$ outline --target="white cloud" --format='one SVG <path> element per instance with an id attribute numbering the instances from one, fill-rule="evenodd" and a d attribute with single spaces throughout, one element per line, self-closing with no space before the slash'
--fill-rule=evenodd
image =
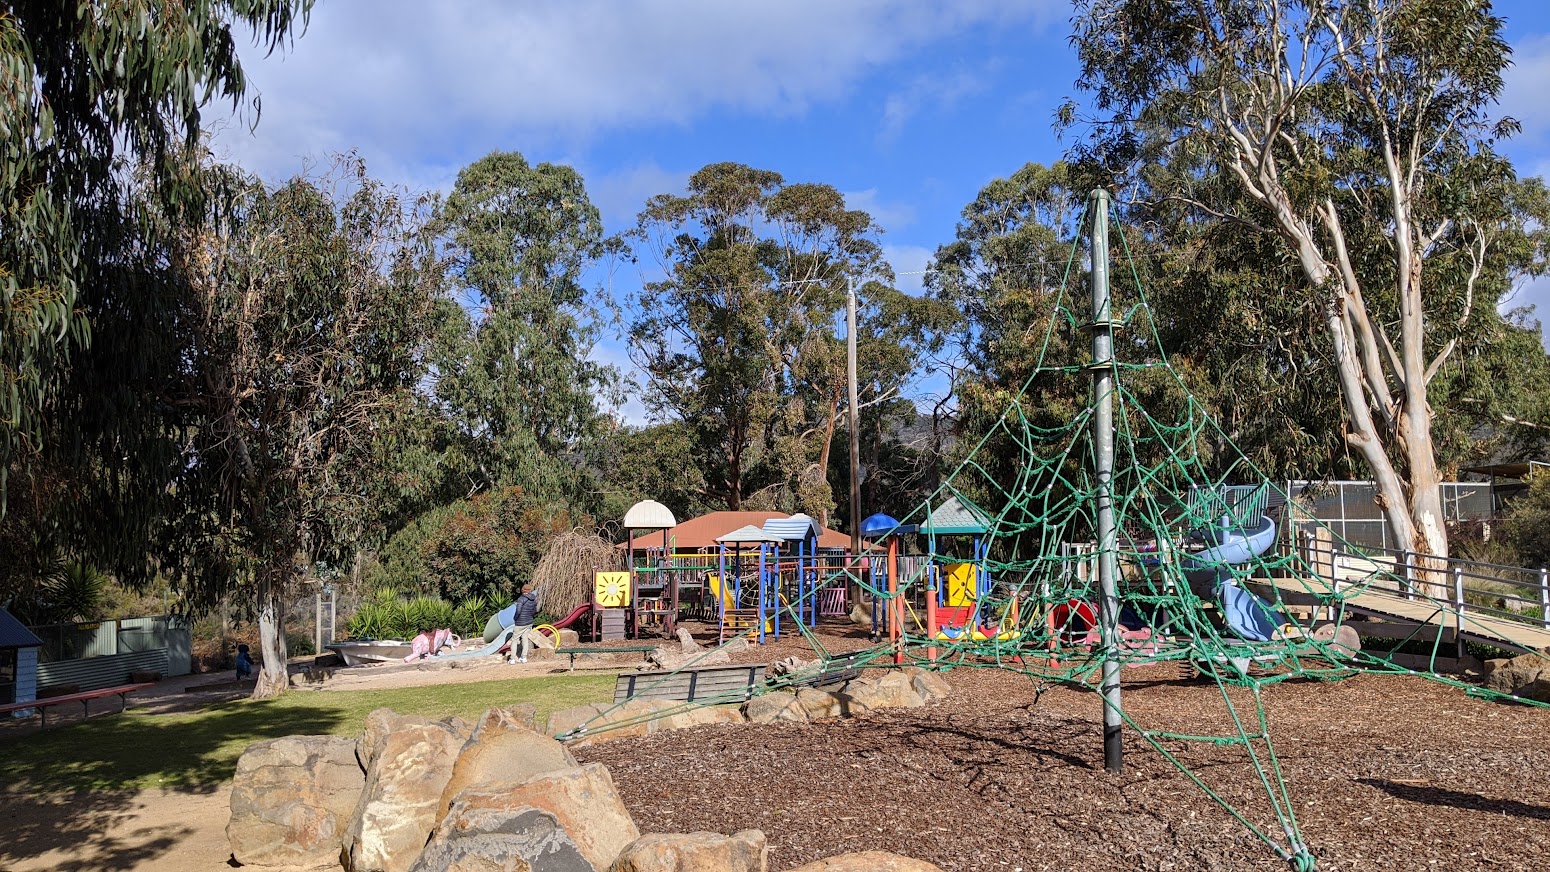
<path id="1" fill-rule="evenodd" d="M 714 108 L 786 116 L 849 94 L 866 74 L 932 42 L 979 26 L 1041 28 L 1062 14 L 1066 4 L 1051 0 L 846 0 L 791 0 L 755 3 L 718 0 L 579 0 L 521 4 L 492 0 L 432 4 L 406 0 L 334 0 L 316 7 L 309 29 L 289 50 L 266 59 L 245 53 L 250 82 L 262 96 L 264 117 L 254 137 L 239 123 L 220 138 L 242 163 L 270 177 L 294 174 L 304 157 L 357 147 L 370 162 L 392 172 L 392 155 L 430 155 L 433 166 L 456 166 L 495 147 L 529 149 L 591 138 L 600 131 L 635 124 L 685 123 Z"/>
<path id="2" fill-rule="evenodd" d="M 868 213 L 876 224 L 885 231 L 896 231 L 908 226 L 914 222 L 917 214 L 914 207 L 906 203 L 884 201 L 879 199 L 878 188 L 870 188 L 865 190 L 842 192 L 847 208 L 864 211 Z"/>
<path id="3" fill-rule="evenodd" d="M 921 76 L 913 80 L 906 88 L 891 95 L 884 102 L 881 130 L 878 135 L 880 142 L 891 143 L 900 136 L 911 119 L 922 110 L 931 107 L 949 108 L 963 98 L 982 91 L 986 88 L 990 71 L 988 67 L 981 71 L 958 70 L 948 75 Z"/>
<path id="4" fill-rule="evenodd" d="M 589 195 L 602 214 L 606 225 L 612 230 L 621 230 L 633 226 L 635 219 L 650 197 L 663 193 L 684 194 L 691 171 L 666 170 L 655 163 L 648 161 L 617 171 L 585 178 Z"/>
<path id="5" fill-rule="evenodd" d="M 1523 39 L 1513 46 L 1512 66 L 1504 73 L 1504 88 L 1501 104 L 1502 113 L 1519 121 L 1523 126 L 1522 141 L 1536 143 L 1542 141 L 1550 131 L 1550 101 L 1546 101 L 1544 95 L 1550 91 L 1550 33 Z"/>
<path id="6" fill-rule="evenodd" d="M 895 271 L 897 279 L 895 286 L 900 290 L 913 296 L 918 296 L 924 293 L 924 277 L 923 272 L 929 265 L 934 255 L 934 249 L 911 245 L 884 245 L 884 256 Z"/>

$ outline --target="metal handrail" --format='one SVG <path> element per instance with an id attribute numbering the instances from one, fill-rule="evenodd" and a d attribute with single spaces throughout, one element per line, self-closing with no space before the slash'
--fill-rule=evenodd
<path id="1" fill-rule="evenodd" d="M 1384 582 L 1392 580 L 1392 590 L 1408 599 L 1426 599 L 1445 604 L 1461 614 L 1469 612 L 1550 628 L 1550 569 L 1519 567 L 1377 547 L 1345 550 L 1336 543 L 1320 544 L 1311 533 L 1304 531 L 1301 535 L 1304 552 L 1315 567 L 1327 566 L 1330 579 L 1339 579 L 1336 563 L 1342 558 L 1370 561 L 1377 566 L 1367 581 L 1381 589 L 1389 588 Z"/>

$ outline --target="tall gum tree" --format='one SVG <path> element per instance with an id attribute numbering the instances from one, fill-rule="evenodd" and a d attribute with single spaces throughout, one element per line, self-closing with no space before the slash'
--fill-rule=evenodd
<path id="1" fill-rule="evenodd" d="M 394 192 L 369 178 L 359 161 L 346 160 L 331 177 L 294 180 L 273 190 L 236 172 L 211 168 L 236 195 L 228 218 L 185 233 L 171 263 L 188 286 L 193 332 L 184 394 L 173 399 L 191 418 L 171 489 L 182 511 L 166 524 L 164 566 L 184 577 L 188 599 L 209 602 L 237 583 L 248 585 L 255 601 L 262 659 L 255 697 L 276 696 L 288 687 L 285 608 L 303 575 L 319 564 L 342 566 L 371 538 L 380 519 L 379 505 L 392 490 L 392 464 L 381 453 L 394 445 L 386 432 L 414 402 L 412 393 L 424 375 L 431 311 L 440 284 L 420 212 Z"/>
<path id="2" fill-rule="evenodd" d="M 876 238 L 877 229 L 866 211 L 848 209 L 841 194 L 830 185 L 786 182 L 779 174 L 731 162 L 704 166 L 690 178 L 686 196 L 664 194 L 650 198 L 633 234 L 645 257 L 655 261 L 665 278 L 645 284 L 631 327 L 631 351 L 667 410 L 692 429 L 696 455 L 704 462 L 708 500 L 735 510 L 756 493 L 784 492 L 797 507 L 818 515 L 833 506 L 825 462 L 836 431 L 843 389 L 843 346 L 833 331 L 850 280 L 891 279 Z"/>
<path id="3" fill-rule="evenodd" d="M 547 163 L 530 165 L 520 153 L 495 151 L 464 168 L 439 211 L 437 226 L 447 257 L 447 297 L 441 302 L 442 328 L 436 354 L 435 396 L 465 443 L 476 490 L 515 484 L 534 494 L 573 496 L 576 488 L 575 458 L 585 442 L 599 435 L 601 420 L 596 398 L 616 382 L 615 371 L 588 358 L 597 334 L 597 310 L 582 283 L 583 273 L 607 251 L 600 214 L 588 197 L 581 176 L 571 167 Z"/>
<path id="4" fill-rule="evenodd" d="M 1379 505 L 1400 543 L 1417 552 L 1448 555 L 1427 388 L 1455 351 L 1477 305 L 1491 305 L 1475 294 L 1492 247 L 1514 218 L 1502 210 L 1502 191 L 1515 178 L 1509 163 L 1492 152 L 1492 141 L 1511 132 L 1512 122 L 1494 122 L 1490 112 L 1511 54 L 1488 4 L 1477 0 L 1351 0 L 1337 3 L 1290 0 L 1080 0 L 1073 20 L 1082 73 L 1078 86 L 1091 92 L 1097 116 L 1077 157 L 1132 183 L 1131 171 L 1148 164 L 1207 162 L 1232 177 L 1245 195 L 1244 206 L 1200 196 L 1189 173 L 1170 174 L 1168 188 L 1151 190 L 1140 184 L 1138 196 L 1183 201 L 1208 219 L 1240 222 L 1278 240 L 1295 259 L 1322 309 L 1323 325 L 1336 365 L 1348 441 L 1376 479 Z M 1066 126 L 1080 122 L 1074 103 L 1060 113 Z"/>

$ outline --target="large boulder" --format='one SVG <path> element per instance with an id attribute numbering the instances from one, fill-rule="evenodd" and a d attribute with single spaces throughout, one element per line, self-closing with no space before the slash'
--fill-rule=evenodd
<path id="1" fill-rule="evenodd" d="M 765 724 L 783 721 L 805 722 L 809 719 L 805 710 L 797 701 L 796 694 L 788 691 L 781 691 L 764 694 L 750 699 L 744 707 L 744 714 L 750 723 Z"/>
<path id="2" fill-rule="evenodd" d="M 923 669 L 919 667 L 906 667 L 899 672 L 910 678 L 911 685 L 915 692 L 928 702 L 945 698 L 951 695 L 951 686 L 939 673 Z"/>
<path id="3" fill-rule="evenodd" d="M 610 872 L 767 872 L 767 848 L 765 834 L 758 830 L 745 830 L 730 836 L 706 832 L 683 834 L 650 834 L 642 836 L 627 846 L 614 863 Z"/>
<path id="4" fill-rule="evenodd" d="M 235 860 L 247 866 L 283 866 L 304 868 L 337 864 L 349 824 L 366 780 L 355 756 L 355 741 L 346 737 L 295 736 L 254 743 L 239 757 L 230 800 L 231 815 L 226 832 Z"/>
<path id="5" fill-rule="evenodd" d="M 941 868 L 930 863 L 882 851 L 865 851 L 826 858 L 793 869 L 788 872 L 942 872 Z"/>
<path id="6" fill-rule="evenodd" d="M 568 628 L 560 628 L 558 640 L 560 650 L 567 650 L 579 647 L 580 643 L 580 637 L 578 631 Z"/>
<path id="7" fill-rule="evenodd" d="M 560 742 L 534 730 L 535 712 L 531 703 L 486 711 L 456 759 L 451 776 L 442 792 L 436 820 L 444 816 L 454 798 L 465 789 L 492 789 L 517 786 L 535 777 L 576 766 L 577 762 Z"/>
<path id="8" fill-rule="evenodd" d="M 844 702 L 838 694 L 815 688 L 802 688 L 796 692 L 796 702 L 809 720 L 816 720 L 842 717 L 846 712 Z"/>
<path id="9" fill-rule="evenodd" d="M 583 855 L 552 814 L 528 807 L 488 813 L 473 813 L 460 818 L 458 827 L 439 827 L 411 872 L 600 872 Z"/>
<path id="10" fill-rule="evenodd" d="M 686 709 L 653 721 L 654 731 L 673 730 L 697 726 L 727 723 L 742 723 L 745 719 L 739 706 L 705 706 Z"/>
<path id="11" fill-rule="evenodd" d="M 613 708 L 613 703 L 599 702 L 555 711 L 550 714 L 545 731 L 549 735 L 556 737 L 564 736 L 581 727 L 592 729 L 594 719 Z"/>
<path id="12" fill-rule="evenodd" d="M 925 705 L 926 700 L 913 689 L 911 677 L 898 673 L 890 673 L 880 678 L 849 682 L 840 696 L 848 714 L 853 715 L 876 709 L 918 707 Z"/>
<path id="13" fill-rule="evenodd" d="M 589 863 L 599 870 L 607 870 L 625 847 L 641 835 L 621 799 L 606 767 L 596 763 L 564 770 L 536 778 L 514 788 L 493 790 L 465 790 L 456 797 L 438 832 L 469 831 L 501 817 L 513 815 L 526 807 L 551 813 Z"/>
<path id="14" fill-rule="evenodd" d="M 1544 654 L 1528 653 L 1509 659 L 1487 660 L 1485 682 L 1487 688 L 1501 693 L 1539 699 L 1534 693 L 1539 690 L 1535 685 L 1542 682 L 1550 682 L 1550 661 Z"/>
<path id="15" fill-rule="evenodd" d="M 467 736 L 466 725 L 459 721 L 432 721 L 423 717 L 399 716 L 379 710 L 368 716 L 368 728 L 357 751 L 366 762 L 366 780 L 343 853 L 344 865 L 349 872 L 406 872 L 418 858 L 437 822 L 442 797 Z"/>

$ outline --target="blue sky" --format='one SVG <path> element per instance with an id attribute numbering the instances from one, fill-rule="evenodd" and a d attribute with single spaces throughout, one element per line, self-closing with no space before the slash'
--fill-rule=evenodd
<path id="1" fill-rule="evenodd" d="M 568 163 L 580 171 L 610 230 L 626 229 L 648 196 L 681 190 L 689 174 L 712 161 L 734 161 L 780 172 L 790 181 L 826 182 L 845 192 L 852 206 L 868 209 L 884 229 L 883 244 L 896 272 L 919 271 L 937 246 L 951 239 L 959 213 L 984 184 L 1031 161 L 1050 163 L 1064 152 L 1052 129 L 1055 107 L 1075 92 L 1076 64 L 1067 40 L 1070 4 L 1056 0 L 666 0 L 443 0 L 320 0 L 307 32 L 285 51 L 266 58 L 250 50 L 243 59 L 263 109 L 256 130 L 249 133 L 250 112 L 223 124 L 217 148 L 269 180 L 285 179 L 341 150 L 357 149 L 375 176 L 417 190 L 447 190 L 460 167 L 495 149 L 521 151 L 529 160 Z M 1550 174 L 1550 7 L 1538 0 L 1497 2 L 1516 53 L 1501 111 L 1523 121 L 1524 133 L 1505 147 L 1524 173 Z M 1516 299 L 1550 313 L 1550 279 L 1521 289 Z M 639 285 L 637 267 L 623 266 L 608 277 L 616 294 Z M 609 336 L 595 355 L 628 368 L 623 343 Z M 644 409 L 634 400 L 621 411 L 638 422 Z M 929 394 L 938 380 L 925 379 L 916 388 Z M 918 286 L 918 277 L 905 275 L 900 287 Z"/>

